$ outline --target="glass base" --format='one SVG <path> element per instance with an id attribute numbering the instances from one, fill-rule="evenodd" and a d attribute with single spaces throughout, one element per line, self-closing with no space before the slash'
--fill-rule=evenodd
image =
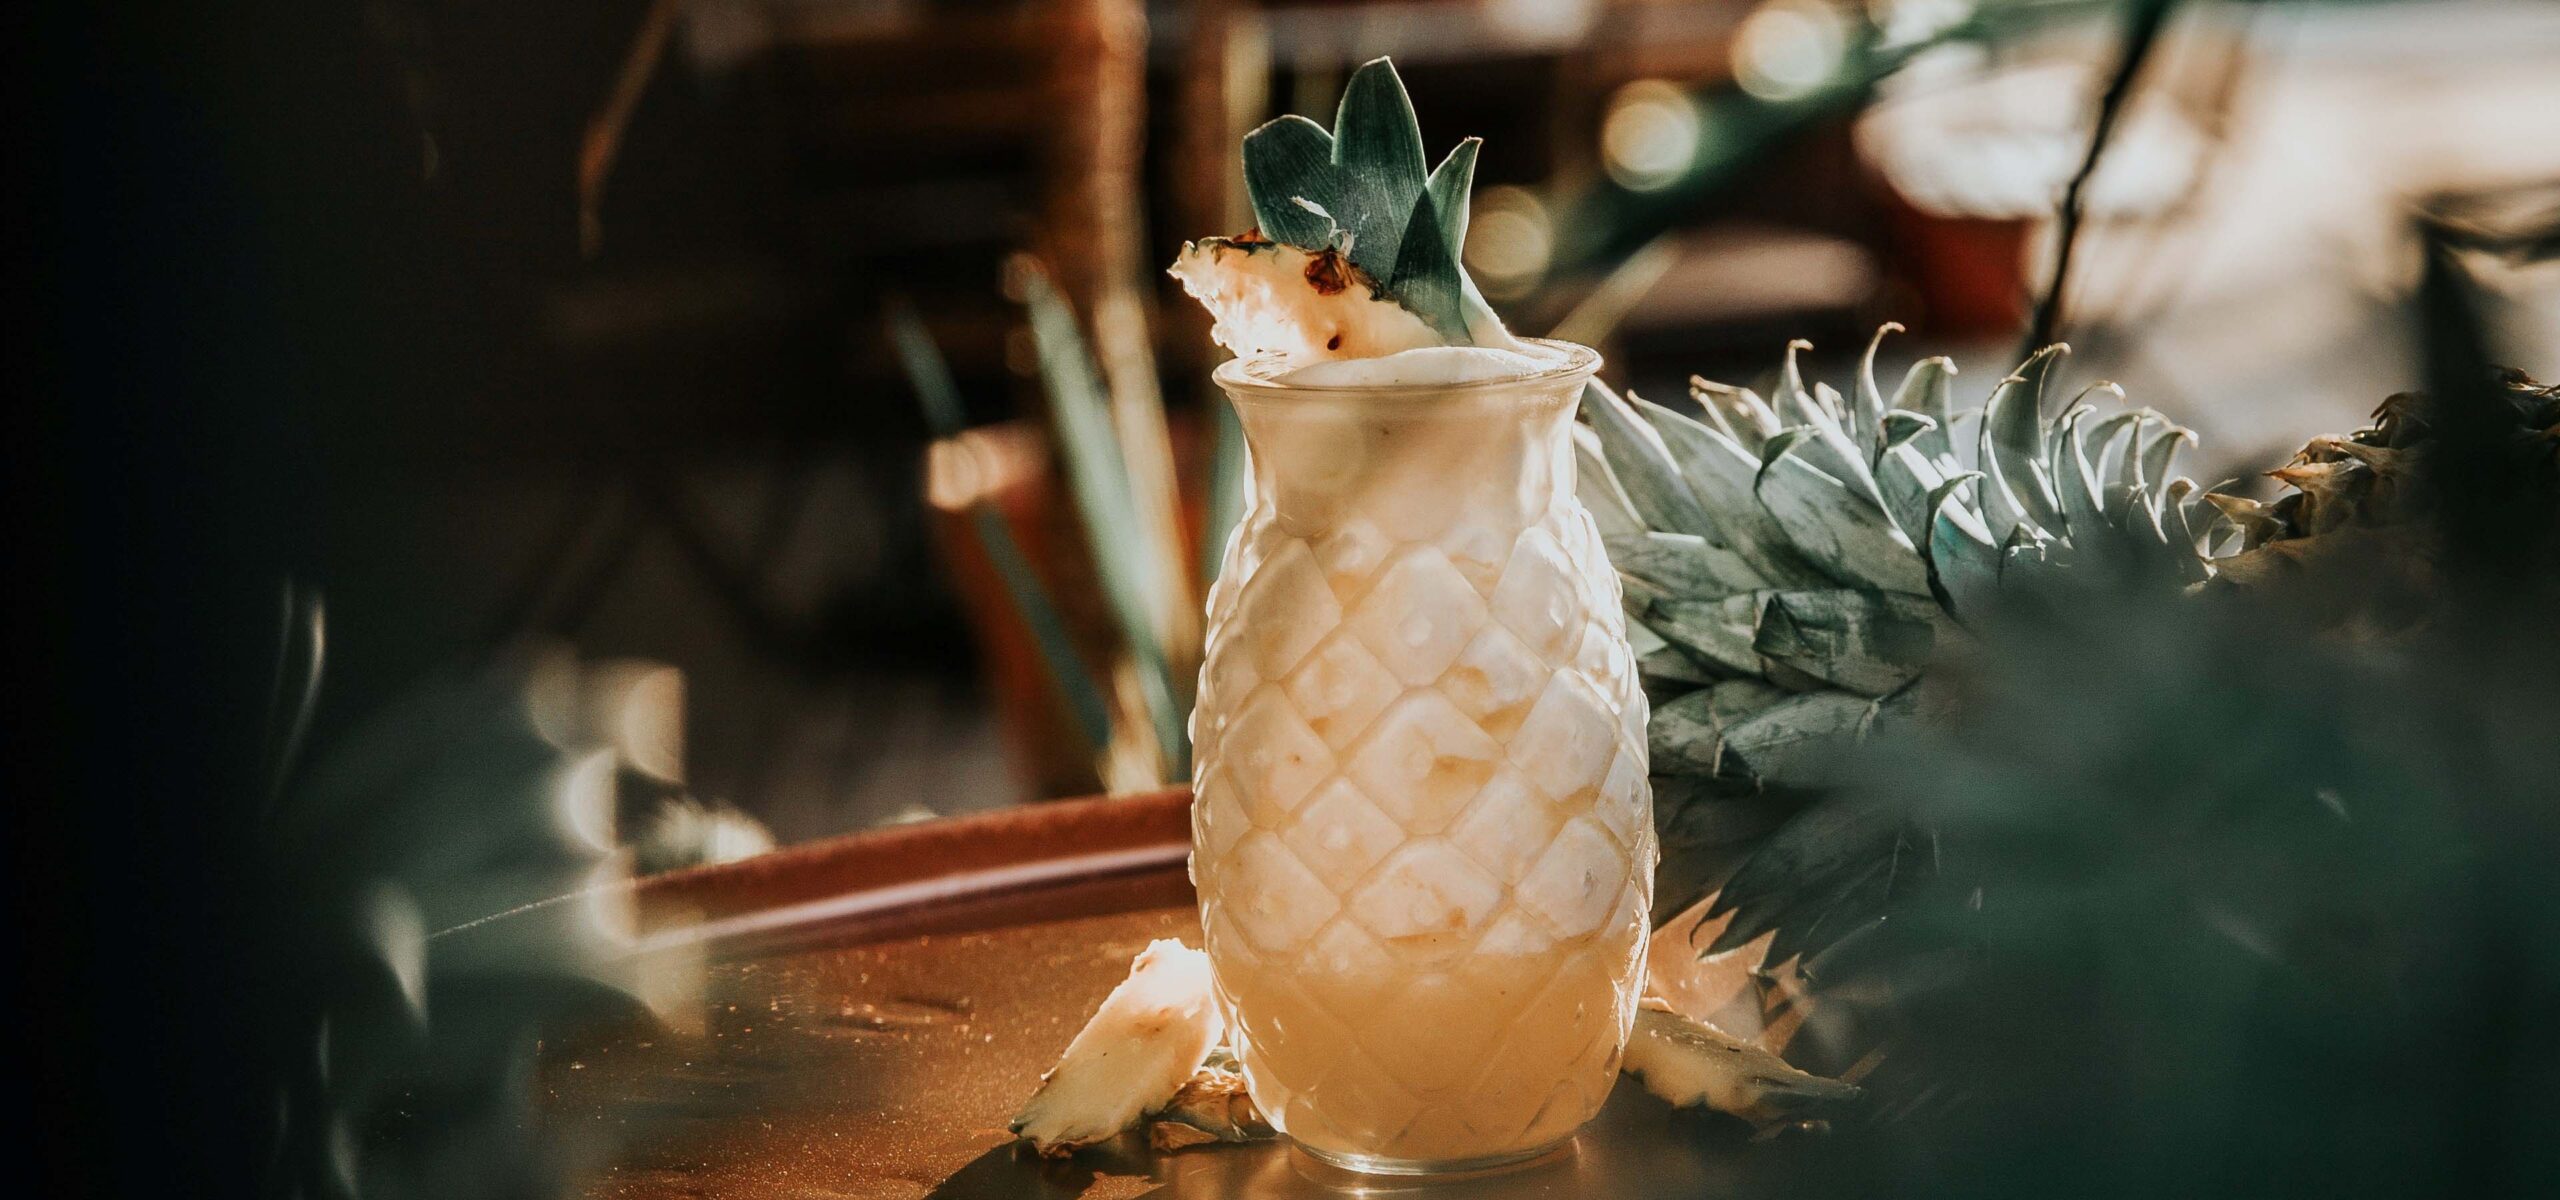
<path id="1" fill-rule="evenodd" d="M 1400 1177 L 1443 1176 L 1487 1173 L 1526 1166 L 1555 1154 L 1573 1142 L 1573 1135 L 1552 1142 L 1522 1150 L 1465 1159 L 1421 1160 L 1342 1152 L 1322 1149 L 1291 1140 L 1293 1145 L 1324 1164 L 1362 1175 Z"/>

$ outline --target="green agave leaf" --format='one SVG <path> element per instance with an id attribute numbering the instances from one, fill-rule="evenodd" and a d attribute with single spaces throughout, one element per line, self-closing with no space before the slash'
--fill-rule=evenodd
<path id="1" fill-rule="evenodd" d="M 1904 328 L 1896 322 L 1886 322 L 1878 328 L 1861 358 L 1855 383 L 1855 404 L 1847 423 L 1855 439 L 1871 463 L 1883 453 L 1888 433 L 1886 419 L 1889 408 L 1875 378 L 1875 361 L 1882 342 L 1889 333 L 1901 332 Z"/>
<path id="2" fill-rule="evenodd" d="M 2199 489 L 2193 480 L 2182 477 L 2171 481 L 2162 508 L 2162 524 L 2169 541 L 2170 563 L 2188 583 L 2198 582 L 2210 576 L 2210 569 L 2200 556 L 2204 551 L 2204 533 L 2211 525 L 2197 510 L 2207 507 L 2198 494 Z"/>
<path id="3" fill-rule="evenodd" d="M 1674 599 L 1655 602 L 1648 607 L 1643 621 L 1666 639 L 1711 666 L 1737 676 L 1759 676 L 1762 661 L 1754 646 L 1765 592 L 1753 592 L 1711 600 Z"/>
<path id="4" fill-rule="evenodd" d="M 1713 537 L 1716 525 L 1683 478 L 1682 471 L 1653 425 L 1602 383 L 1595 380 L 1585 386 L 1579 412 L 1597 436 L 1613 474 L 1646 526 L 1657 529 Z"/>
<path id="5" fill-rule="evenodd" d="M 1890 856 L 1890 844 L 1901 824 L 1900 816 L 1871 801 L 1840 796 L 1819 800 L 1765 841 L 1734 873 L 1707 911 L 1710 917 L 1733 914 L 1724 932 L 1702 952 L 1711 955 L 1735 949 L 1781 925 L 1799 901 L 1822 896 L 1843 880 L 1857 878 Z"/>
<path id="6" fill-rule="evenodd" d="M 1766 587 L 1766 580 L 1731 551 L 1694 535 L 1648 531 L 1636 536 L 1610 536 L 1603 539 L 1610 561 L 1632 588 L 1649 588 L 1655 598 L 1709 598 Z"/>
<path id="7" fill-rule="evenodd" d="M 1879 698 L 1907 684 L 1927 666 L 1934 651 L 1939 610 L 1935 601 L 1922 595 L 1851 590 L 1778 592 L 1771 595 L 1762 610 L 1754 647 L 1760 653 L 1848 691 Z"/>
<path id="8" fill-rule="evenodd" d="M 1081 658 L 1060 612 L 999 509 L 982 500 L 972 505 L 971 518 L 974 530 L 1018 614 L 1026 626 L 1088 752 L 1098 756 L 1112 741 L 1109 707 Z M 947 362 L 911 305 L 901 298 L 889 305 L 887 316 L 892 343 L 936 437 L 953 437 L 965 430 L 965 411 Z"/>
<path id="9" fill-rule="evenodd" d="M 1591 513 L 1604 537 L 1635 536 L 1648 531 L 1609 467 L 1596 432 L 1588 425 L 1576 424 L 1572 429 L 1576 467 L 1576 495 Z"/>
<path id="10" fill-rule="evenodd" d="M 2043 445 L 2037 407 L 2037 392 L 2025 373 L 2009 375 L 1998 385 L 1984 407 L 1978 466 L 1989 477 L 1984 489 L 1984 507 L 1995 531 L 2013 528 L 2022 520 L 2031 523 L 2040 531 L 2056 529 L 2061 523 L 2058 508 L 2039 482 Z M 2055 348 L 2049 348 L 2030 360 L 2030 367 L 2055 355 Z"/>
<path id="11" fill-rule="evenodd" d="M 1909 444 L 1926 435 L 1938 431 L 1939 427 L 1933 419 L 1915 412 L 1891 411 L 1880 419 L 1881 433 L 1878 448 L 1879 458 L 1886 451 Z"/>
<path id="12" fill-rule="evenodd" d="M 1211 459 L 1200 548 L 1200 572 L 1203 583 L 1214 582 L 1223 564 L 1225 546 L 1242 513 L 1247 449 L 1238 416 L 1224 394 L 1212 394 L 1207 401 L 1212 421 Z"/>
<path id="13" fill-rule="evenodd" d="M 1693 658 L 1677 648 L 1665 643 L 1650 651 L 1639 653 L 1637 659 L 1640 678 L 1650 682 L 1663 682 L 1696 686 L 1709 686 L 1717 679 Z M 1630 622 L 1630 629 L 1646 628 L 1639 623 Z M 1651 635 L 1658 641 L 1660 635 Z"/>
<path id="14" fill-rule="evenodd" d="M 1802 425 L 1814 423 L 1826 417 L 1836 419 L 1836 415 L 1825 411 L 1806 384 L 1801 371 L 1798 354 L 1813 348 L 1810 342 L 1801 338 L 1790 340 L 1786 347 L 1772 400 L 1782 425 Z"/>
<path id="15" fill-rule="evenodd" d="M 2127 449 L 2137 441 L 2133 431 L 2145 417 L 2141 410 L 2122 410 L 2098 419 L 2090 428 L 2084 442 L 2093 481 L 2112 522 L 2117 511 L 2103 501 L 2111 492 L 2111 485 L 2125 481 L 2122 477 Z"/>
<path id="16" fill-rule="evenodd" d="M 2181 445 L 2196 440 L 2193 431 L 2164 423 L 2165 428 L 2144 442 L 2141 449 L 2141 469 L 2147 504 L 2155 517 L 2159 516 L 2166 501 L 2166 481 L 2170 478 L 2172 465 Z"/>
<path id="17" fill-rule="evenodd" d="M 1943 481 L 1930 495 L 1930 567 L 1942 601 L 1959 619 L 1994 601 L 1999 587 L 1999 556 L 1988 532 L 1973 515 L 1961 507 L 1945 503 L 1968 482 L 1983 480 L 1979 472 L 1962 472 Z"/>
<path id="18" fill-rule="evenodd" d="M 1766 785 L 1793 787 L 1819 786 L 1831 780 L 1839 763 L 1838 748 L 1865 734 L 1876 714 L 1875 700 L 1836 691 L 1819 691 L 1796 695 L 1750 714 L 1729 725 L 1724 732 L 1724 751 Z"/>
<path id="19" fill-rule="evenodd" d="M 1712 688 L 1693 692 L 1652 710 L 1647 727 L 1649 761 L 1657 772 L 1669 770 L 1679 774 L 1715 775 L 1722 767 L 1722 725 L 1712 712 Z"/>
<path id="20" fill-rule="evenodd" d="M 2076 407 L 2060 423 L 2059 443 L 2054 454 L 2056 490 L 2061 502 L 2066 527 L 2065 534 L 2075 545 L 2084 549 L 2095 548 L 2111 526 L 2105 517 L 2098 481 L 2084 454 L 2080 428 L 2092 410 Z"/>
<path id="21" fill-rule="evenodd" d="M 2032 586 L 2041 574 L 2053 566 L 2053 559 L 2048 553 L 2050 542 L 2023 525 L 2012 532 L 2002 545 L 2000 555 L 2000 579 L 2003 586 Z"/>
<path id="22" fill-rule="evenodd" d="M 1723 732 L 1729 726 L 1793 695 L 1758 680 L 1729 680 L 1680 697 L 1654 710 L 1648 732 L 1651 760 L 1658 772 L 1667 766 L 1682 768 L 1684 773 L 1713 775 L 1721 771 Z"/>
<path id="23" fill-rule="evenodd" d="M 1786 530 L 1754 499 L 1752 486 L 1760 463 L 1731 440 L 1704 425 L 1667 408 L 1638 399 L 1633 407 L 1665 446 L 1689 494 L 1702 502 L 1716 528 L 1707 538 L 1727 548 L 1748 565 L 1769 585 L 1817 584 L 1828 578 L 1789 551 Z"/>
<path id="24" fill-rule="evenodd" d="M 1877 460 L 1876 477 L 1888 514 L 1899 529 L 1917 546 L 1925 544 L 1933 516 L 1927 497 L 1946 479 L 1941 469 L 1906 441 L 1888 444 Z M 1927 420 L 1912 414 L 1896 414 L 1918 421 Z"/>
<path id="25" fill-rule="evenodd" d="M 1656 776 L 1653 782 L 1655 827 L 1663 855 L 1656 874 L 1652 920 L 1658 927 L 1708 898 L 1768 837 L 1783 826 L 1803 804 L 1793 796 L 1755 793 L 1719 779 L 1698 775 Z"/>
<path id="26" fill-rule="evenodd" d="M 1640 616 L 1631 613 L 1627 625 L 1627 635 L 1631 652 L 1639 659 L 1656 651 L 1666 648 L 1669 644 L 1647 626 L 1643 625 Z M 1628 607 L 1640 610 L 1640 606 L 1630 605 Z"/>
<path id="27" fill-rule="evenodd" d="M 1926 596 L 1928 590 L 1926 570 L 1918 551 L 1886 514 L 1880 501 L 1871 502 L 1790 452 L 1810 436 L 1791 429 L 1769 443 L 1767 458 L 1754 478 L 1754 496 L 1784 531 L 1794 549 L 1833 580 L 1844 583 Z"/>
<path id="28" fill-rule="evenodd" d="M 1157 640 L 1147 597 L 1168 584 L 1158 573 L 1171 564 L 1155 563 L 1143 539 L 1107 400 L 1072 312 L 1040 272 L 1031 272 L 1024 287 L 1034 341 L 1049 399 L 1053 429 L 1106 599 L 1134 663 L 1151 724 L 1168 760 L 1167 779 L 1188 774 L 1187 736 L 1165 656 Z"/>
<path id="29" fill-rule="evenodd" d="M 1834 420 L 1812 426 L 1812 438 L 1809 444 L 1799 447 L 1796 452 L 1817 468 L 1848 485 L 1852 492 L 1882 507 L 1883 503 L 1871 470 L 1872 448 L 1853 439 L 1842 421 Z M 1816 384 L 1816 395 L 1822 399 L 1822 407 L 1839 407 L 1846 403 L 1837 391 L 1824 384 Z M 1875 436 L 1880 438 L 1882 429 L 1875 426 Z"/>
<path id="30" fill-rule="evenodd" d="M 1892 401 L 1894 410 L 1914 412 L 1935 422 L 1935 430 L 1915 439 L 1914 445 L 1935 464 L 1943 476 L 1962 469 L 1955 452 L 1954 429 L 1955 414 L 1952 407 L 1952 384 L 1957 370 L 1952 361 L 1944 357 L 1932 357 L 1915 364 L 1906 374 Z"/>
<path id="31" fill-rule="evenodd" d="M 1717 429 L 1746 450 L 1756 462 L 1765 440 L 1780 431 L 1781 423 L 1773 410 L 1754 392 L 1746 388 L 1737 388 L 1691 376 L 1691 397 L 1712 418 Z"/>
<path id="32" fill-rule="evenodd" d="M 1777 925 L 1765 955 L 1765 962 L 1782 963 L 1795 959 L 1808 948 L 1823 946 L 1858 924 L 1879 919 L 1879 911 L 1896 874 L 1896 847 L 1891 836 L 1879 833 L 1871 861 L 1864 867 L 1843 871 L 1790 903 L 1791 914 Z"/>

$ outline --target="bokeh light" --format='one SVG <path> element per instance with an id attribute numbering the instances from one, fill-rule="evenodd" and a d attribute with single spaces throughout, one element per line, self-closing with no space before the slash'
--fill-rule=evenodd
<path id="1" fill-rule="evenodd" d="M 1662 80 L 1639 80 L 1621 87 L 1609 102 L 1602 132 L 1602 156 L 1605 169 L 1614 181 L 1634 191 L 1654 191 L 1668 186 L 1686 173 L 1696 160 L 1704 122 L 1695 101 L 1680 87 Z"/>
<path id="2" fill-rule="evenodd" d="M 1847 47 L 1848 25 L 1838 8 L 1818 0 L 1774 0 L 1753 12 L 1739 28 L 1733 50 L 1733 67 L 1737 85 L 1754 97 L 1770 101 L 1793 100 L 1819 89 L 1840 71 Z"/>

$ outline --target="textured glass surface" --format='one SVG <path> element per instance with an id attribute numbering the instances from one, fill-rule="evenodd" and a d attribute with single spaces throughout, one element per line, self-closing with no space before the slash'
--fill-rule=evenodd
<path id="1" fill-rule="evenodd" d="M 1655 848 L 1644 756 L 1646 707 L 1636 680 L 1616 582 L 1589 514 L 1576 499 L 1568 423 L 1595 356 L 1563 346 L 1571 365 L 1531 379 L 1445 388 L 1291 389 L 1256 381 L 1240 366 L 1221 371 L 1252 446 L 1251 495 L 1211 598 L 1207 656 L 1193 730 L 1198 765 L 1193 868 L 1209 952 L 1256 1102 L 1291 1137 L 1319 1152 L 1428 1165 L 1529 1152 L 1572 1135 L 1608 1097 L 1641 979 Z"/>

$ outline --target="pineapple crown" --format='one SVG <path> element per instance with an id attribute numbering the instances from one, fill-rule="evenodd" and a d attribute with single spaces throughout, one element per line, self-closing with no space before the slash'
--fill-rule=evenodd
<path id="1" fill-rule="evenodd" d="M 1381 57 L 1362 65 L 1348 82 L 1331 131 L 1300 115 L 1278 117 L 1246 135 L 1242 148 L 1247 191 L 1261 234 L 1273 240 L 1311 251 L 1337 250 L 1378 283 L 1379 293 L 1401 304 L 1454 344 L 1471 344 L 1469 310 L 1482 305 L 1457 260 L 1469 216 L 1469 194 L 1481 138 L 1464 138 L 1436 168 L 1427 169 L 1418 122 L 1405 88 L 1390 59 Z"/>

